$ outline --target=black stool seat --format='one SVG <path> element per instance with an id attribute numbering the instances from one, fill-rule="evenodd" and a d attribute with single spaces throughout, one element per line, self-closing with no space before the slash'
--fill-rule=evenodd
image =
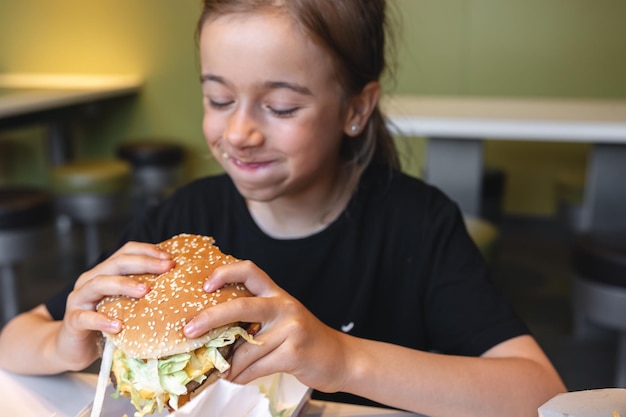
<path id="1" fill-rule="evenodd" d="M 576 271 L 587 279 L 609 285 L 621 287 L 626 287 L 626 231 L 607 232 L 581 235 L 575 240 L 573 248 L 573 264 Z"/>
<path id="2" fill-rule="evenodd" d="M 626 230 L 596 233 L 579 235 L 574 243 L 572 255 L 574 274 L 573 300 L 574 326 L 575 334 L 579 337 L 586 337 L 595 333 L 596 326 L 617 333 L 617 344 L 615 374 L 615 387 L 626 388 Z"/>
<path id="3" fill-rule="evenodd" d="M 135 211 L 140 212 L 160 202 L 178 187 L 182 180 L 185 152 L 184 147 L 176 143 L 157 139 L 151 140 L 135 140 L 119 146 L 116 153 L 118 158 L 124 160 L 132 166 L 133 176 L 133 185 L 131 193 L 131 200 Z"/>
<path id="4" fill-rule="evenodd" d="M 37 227 L 52 221 L 54 212 L 52 195 L 46 191 L 35 187 L 25 186 L 2 186 L 0 189 L 0 229 L 5 230 L 11 230 L 24 228 Z"/>
<path id="5" fill-rule="evenodd" d="M 132 165 L 136 167 L 151 166 L 176 166 L 183 162 L 184 152 L 183 148 L 179 145 L 171 143 L 155 142 L 134 142 L 119 146 L 117 150 L 117 156 L 122 159 L 126 160 Z"/>

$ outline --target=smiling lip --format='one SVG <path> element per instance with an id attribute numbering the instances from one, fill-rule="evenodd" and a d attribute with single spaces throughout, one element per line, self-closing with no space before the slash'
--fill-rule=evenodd
<path id="1" fill-rule="evenodd" d="M 271 165 L 272 161 L 243 161 L 236 158 L 232 156 L 229 156 L 229 160 L 235 165 L 240 168 L 248 170 L 255 170 L 266 167 Z"/>

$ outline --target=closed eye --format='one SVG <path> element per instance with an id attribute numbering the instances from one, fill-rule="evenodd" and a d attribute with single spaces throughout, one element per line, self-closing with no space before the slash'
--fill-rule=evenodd
<path id="1" fill-rule="evenodd" d="M 221 109 L 225 108 L 234 103 L 235 102 L 231 100 L 229 101 L 218 101 L 209 99 L 209 102 L 210 106 L 216 109 Z"/>

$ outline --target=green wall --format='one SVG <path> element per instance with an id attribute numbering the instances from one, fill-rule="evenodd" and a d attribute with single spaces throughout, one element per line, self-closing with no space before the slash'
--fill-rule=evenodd
<path id="1" fill-rule="evenodd" d="M 394 76 L 386 81 L 386 91 L 439 95 L 525 96 L 626 99 L 626 2 L 617 0 L 391 0 L 396 17 L 398 68 Z M 23 72 L 140 74 L 146 81 L 140 97 L 105 109 L 84 126 L 76 126 L 77 147 L 81 155 L 112 155 L 116 145 L 129 138 L 144 137 L 175 137 L 188 148 L 188 175 L 192 177 L 215 172 L 218 168 L 210 158 L 201 134 L 201 105 L 193 31 L 200 2 L 187 0 L 117 0 L 97 1 L 73 0 L 0 0 L 0 72 Z M 486 146 L 486 163 L 505 169 L 508 180 L 505 206 L 507 213 L 545 215 L 555 212 L 554 187 L 557 176 L 564 171 L 584 172 L 589 145 L 489 141 Z M 43 130 L 30 128 L 0 133 L 0 175 L 19 181 L 45 182 L 45 156 L 41 151 Z M 420 176 L 426 142 L 421 138 L 398 139 L 409 172 Z"/>
<path id="2" fill-rule="evenodd" d="M 396 0 L 394 4 L 403 17 L 400 26 L 397 52 L 399 67 L 393 87 L 397 92 L 433 95 L 458 95 L 626 99 L 626 2 L 619 0 L 443 0 Z M 584 173 L 589 149 L 588 144 L 488 141 L 485 147 L 486 164 L 504 169 L 507 175 L 505 210 L 510 213 L 548 215 L 555 211 L 555 182 L 562 173 Z M 413 164 L 409 168 L 415 173 L 421 172 L 425 143 L 418 141 L 416 150 L 409 151 Z"/>
<path id="3" fill-rule="evenodd" d="M 82 125 L 75 124 L 76 145 L 80 156 L 114 155 L 115 146 L 127 139 L 148 137 L 173 138 L 184 144 L 188 151 L 188 173 L 191 177 L 213 172 L 216 166 L 207 160 L 209 155 L 201 130 L 202 111 L 194 32 L 199 6 L 198 1 L 144 0 L 118 0 L 96 1 L 70 0 L 0 0 L 0 72 L 29 72 L 103 74 L 138 74 L 146 81 L 137 99 L 119 101 L 115 107 L 106 106 Z M 46 159 L 34 149 L 42 141 L 41 137 L 31 137 L 32 150 L 31 161 L 20 160 L 11 164 L 18 167 L 18 173 L 13 175 L 19 180 L 33 181 L 33 172 L 38 173 Z M 0 132 L 0 141 L 12 143 L 13 154 L 25 159 L 27 151 L 14 149 L 26 147 L 23 132 Z"/>

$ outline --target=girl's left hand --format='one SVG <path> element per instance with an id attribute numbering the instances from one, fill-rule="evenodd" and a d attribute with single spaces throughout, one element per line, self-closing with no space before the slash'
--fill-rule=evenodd
<path id="1" fill-rule="evenodd" d="M 236 383 L 245 384 L 257 378 L 279 372 L 289 373 L 297 377 L 304 384 L 319 391 L 332 392 L 340 391 L 343 384 L 341 377 L 348 374 L 346 367 L 349 363 L 348 344 L 348 336 L 327 326 L 319 320 L 298 301 L 275 284 L 267 274 L 250 261 L 242 261 L 217 268 L 204 286 L 205 291 L 212 292 L 229 283 L 242 283 L 257 297 L 242 297 L 204 310 L 185 327 L 185 335 L 190 338 L 198 337 L 212 329 L 232 322 L 261 322 L 261 331 L 254 337 L 261 345 L 246 343 L 239 346 L 233 358 L 232 366 L 225 377 Z"/>

